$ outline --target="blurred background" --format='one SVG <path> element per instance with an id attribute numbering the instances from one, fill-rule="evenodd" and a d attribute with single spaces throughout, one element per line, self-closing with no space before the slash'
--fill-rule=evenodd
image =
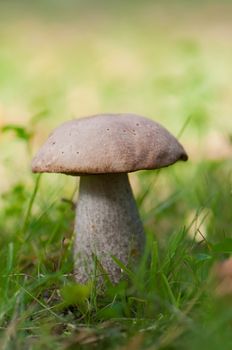
<path id="1" fill-rule="evenodd" d="M 212 197 L 219 207 L 214 192 L 231 194 L 232 118 L 232 1 L 128 1 L 76 1 L 68 0 L 8 1 L 0 0 L 0 127 L 0 175 L 1 209 L 6 205 L 10 189 L 15 201 L 26 203 L 26 198 L 32 193 L 35 177 L 31 175 L 30 164 L 33 155 L 54 127 L 67 120 L 102 112 L 134 112 L 157 120 L 171 131 L 186 148 L 190 159 L 188 164 L 177 164 L 172 172 L 164 169 L 157 183 L 154 179 L 154 172 L 133 174 L 131 180 L 146 221 L 153 220 L 154 212 L 159 222 L 159 213 L 166 215 L 169 207 L 174 219 L 178 213 L 180 223 L 191 221 L 199 207 L 210 212 L 208 216 L 221 218 L 221 214 L 212 213 Z M 54 201 L 62 195 L 71 196 L 76 183 L 74 178 L 61 175 L 44 175 L 39 194 L 41 201 Z M 223 212 L 226 217 L 223 222 L 227 229 L 230 211 L 227 197 Z M 173 210 L 176 202 L 180 211 Z M 161 225 L 169 226 L 166 219 Z M 26 183 L 27 193 L 22 194 Z M 179 203 L 181 193 L 183 204 Z M 170 229 L 174 226 L 171 220 Z"/>

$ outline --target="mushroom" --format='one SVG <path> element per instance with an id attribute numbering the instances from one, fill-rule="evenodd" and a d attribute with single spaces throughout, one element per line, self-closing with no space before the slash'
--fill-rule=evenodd
<path id="1" fill-rule="evenodd" d="M 115 262 L 114 256 L 126 265 L 135 260 L 141 255 L 145 241 L 145 237 L 143 228 L 129 182 L 127 173 L 143 169 L 156 169 L 168 166 L 179 160 L 186 161 L 188 157 L 182 145 L 166 129 L 156 122 L 135 114 L 102 114 L 66 122 L 53 131 L 45 143 L 34 158 L 32 164 L 33 172 L 63 173 L 69 175 L 80 176 L 79 196 L 76 208 L 74 253 L 75 274 L 77 282 L 86 283 L 96 272 L 96 263 L 101 266 L 100 271 L 108 274 L 112 282 L 117 283 L 121 276 L 121 269 Z"/>

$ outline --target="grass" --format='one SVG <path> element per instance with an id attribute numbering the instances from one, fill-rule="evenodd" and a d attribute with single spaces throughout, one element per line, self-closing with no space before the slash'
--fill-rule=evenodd
<path id="1" fill-rule="evenodd" d="M 231 224 L 232 220 L 231 175 L 231 94 L 228 75 L 231 69 L 231 42 L 227 39 L 232 29 L 228 2 L 192 5 L 182 2 L 171 5 L 147 2 L 142 5 L 137 1 L 132 10 L 129 2 L 116 8 L 102 3 L 96 11 L 84 5 L 72 12 L 66 6 L 64 18 L 52 1 L 50 7 L 40 1 L 37 9 L 15 5 L 10 8 L 1 3 L 0 84 L 1 164 L 0 207 L 0 348 L 4 350 L 16 349 L 133 349 L 166 350 L 197 349 L 231 349 L 232 304 L 230 298 L 215 296 L 216 282 L 213 278 L 213 267 L 215 263 L 231 256 L 232 248 Z M 78 187 L 74 178 L 62 175 L 31 175 L 30 162 L 33 154 L 52 128 L 65 120 L 102 111 L 119 111 L 125 110 L 153 116 L 181 139 L 190 156 L 189 162 L 158 171 L 137 172 L 130 177 L 147 236 L 147 245 L 139 266 L 134 270 L 121 266 L 125 277 L 117 286 L 106 281 L 105 293 L 97 293 L 94 284 L 83 286 L 74 283 L 72 253 L 74 208 Z"/>
<path id="2" fill-rule="evenodd" d="M 141 179 L 138 200 L 147 234 L 147 244 L 141 264 L 135 271 L 124 268 L 125 279 L 115 287 L 107 282 L 105 294 L 98 295 L 92 286 L 75 285 L 72 273 L 72 243 L 73 209 L 70 197 L 65 200 L 61 198 L 54 200 L 43 191 L 45 177 L 34 177 L 34 190 L 29 192 L 27 187 L 20 183 L 12 187 L 3 197 L 4 206 L 1 212 L 1 285 L 0 291 L 1 349 L 49 349 L 55 346 L 59 349 L 90 348 L 104 348 L 192 349 L 213 346 L 216 350 L 223 344 L 224 350 L 231 347 L 230 329 L 232 310 L 230 301 L 218 299 L 213 294 L 214 285 L 210 278 L 210 271 L 214 262 L 231 255 L 232 241 L 230 234 L 231 198 L 229 175 L 231 171 L 229 164 L 221 162 L 204 162 L 198 165 L 190 164 L 188 171 L 195 180 L 189 189 L 190 176 L 177 176 L 176 171 L 185 169 L 181 164 L 178 169 L 168 170 L 158 173 L 139 173 Z M 160 189 L 147 192 L 147 182 L 154 183 L 158 186 L 161 176 L 165 178 L 170 187 L 163 200 L 156 200 L 153 208 L 150 204 L 155 192 L 158 199 Z M 207 220 L 207 212 L 200 221 L 196 221 L 205 207 L 210 209 L 211 220 Z M 184 223 L 187 213 L 195 208 L 194 220 Z M 200 242 L 193 237 L 203 230 Z"/>

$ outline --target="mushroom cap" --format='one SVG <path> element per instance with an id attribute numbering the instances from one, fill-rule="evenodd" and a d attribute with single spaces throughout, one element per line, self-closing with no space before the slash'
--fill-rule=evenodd
<path id="1" fill-rule="evenodd" d="M 174 136 L 158 123 L 141 116 L 133 114 L 100 114 L 89 117 L 73 120 L 66 122 L 54 130 L 34 158 L 32 162 L 32 171 L 40 173 L 44 172 L 55 173 L 63 173 L 73 175 L 134 172 L 133 171 L 144 169 L 156 169 L 168 166 L 179 160 L 187 161 L 188 157 L 184 149 Z"/>

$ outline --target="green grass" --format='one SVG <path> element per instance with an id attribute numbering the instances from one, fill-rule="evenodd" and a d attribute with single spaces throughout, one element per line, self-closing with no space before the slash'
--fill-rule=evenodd
<path id="1" fill-rule="evenodd" d="M 102 1 L 95 8 L 91 6 L 65 7 L 61 0 L 57 6 L 40 1 L 36 7 L 0 4 L 0 128 L 0 177 L 0 350 L 43 349 L 70 350 L 75 349 L 139 349 L 160 350 L 231 349 L 232 307 L 231 299 L 215 297 L 216 284 L 212 277 L 212 268 L 215 263 L 232 255 L 232 217 L 231 110 L 231 94 L 229 74 L 231 70 L 232 48 L 230 37 L 232 30 L 230 16 L 231 2 L 192 4 L 182 1 L 171 3 L 136 2 L 132 8 L 130 3 L 116 7 L 113 3 L 107 6 Z M 124 271 L 124 277 L 118 285 L 113 285 L 106 279 L 105 293 L 97 293 L 94 283 L 84 286 L 74 284 L 72 254 L 74 209 L 78 188 L 75 178 L 62 175 L 32 175 L 30 169 L 31 157 L 53 127 L 65 120 L 101 111 L 131 111 L 154 117 L 180 138 L 190 156 L 189 162 L 158 171 L 142 171 L 130 176 L 147 237 L 147 245 L 139 266 L 133 270 L 116 261 Z"/>
<path id="2" fill-rule="evenodd" d="M 147 245 L 141 263 L 135 271 L 124 268 L 124 280 L 115 287 L 106 281 L 106 289 L 104 294 L 97 294 L 93 285 L 84 287 L 74 284 L 72 258 L 72 233 L 74 215 L 71 196 L 64 200 L 58 195 L 55 200 L 44 191 L 45 177 L 33 176 L 34 189 L 29 190 L 25 184 L 19 183 L 11 187 L 2 199 L 4 205 L 1 211 L 1 280 L 0 297 L 1 349 L 51 349 L 55 346 L 59 349 L 90 348 L 118 348 L 125 343 L 127 348 L 170 349 L 193 349 L 211 346 L 218 350 L 223 342 L 223 349 L 231 349 L 231 327 L 232 307 L 230 301 L 218 300 L 213 294 L 214 285 L 210 278 L 210 271 L 214 262 L 231 255 L 232 245 L 231 230 L 231 169 L 227 162 L 205 162 L 201 164 L 181 165 L 160 172 L 140 173 L 140 189 L 137 197 L 147 235 Z M 170 187 L 163 200 L 159 201 L 159 179 L 163 176 Z M 205 207 L 210 208 L 211 214 L 210 221 L 205 215 L 200 223 L 197 218 Z M 189 233 L 192 226 L 192 234 L 197 234 L 203 228 L 207 235 L 198 242 Z M 194 209 L 193 221 L 187 223 L 186 214 Z M 157 189 L 147 192 L 147 184 L 155 182 Z M 150 201 L 155 201 L 154 206 L 150 206 Z"/>

